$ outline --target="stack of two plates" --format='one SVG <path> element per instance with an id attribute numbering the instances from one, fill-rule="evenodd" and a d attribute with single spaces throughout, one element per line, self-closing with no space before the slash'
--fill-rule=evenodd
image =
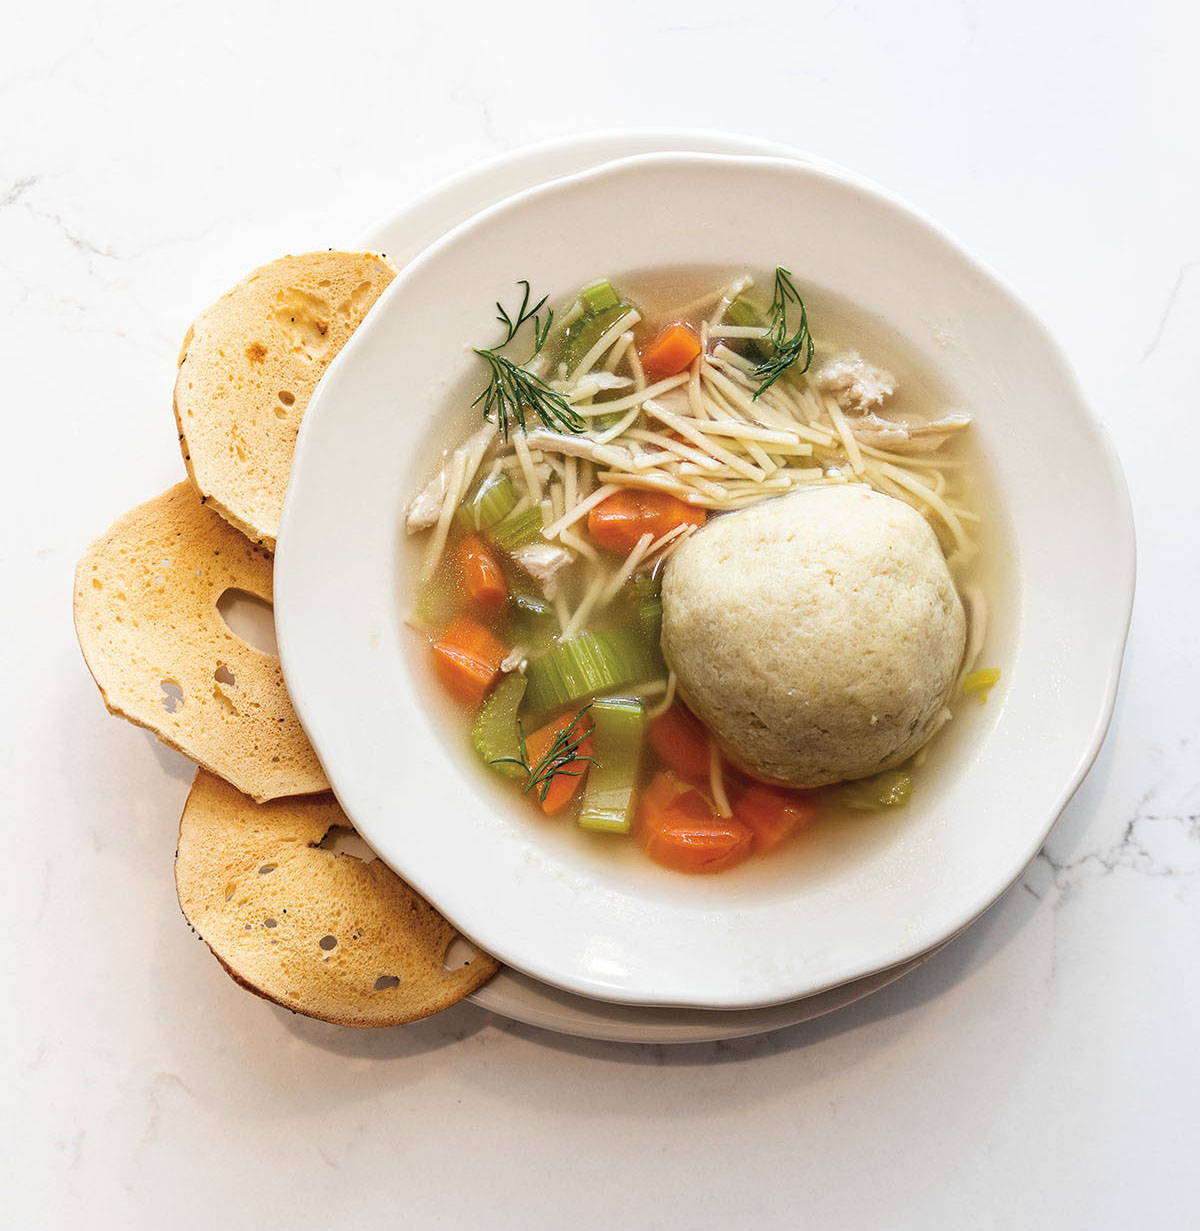
<path id="1" fill-rule="evenodd" d="M 381 857 L 506 967 L 472 999 L 512 1019 L 584 1037 L 641 1042 L 696 1042 L 748 1035 L 802 1022 L 858 1000 L 913 969 L 988 908 L 1019 876 L 1098 752 L 1112 709 L 1132 598 L 1133 538 L 1127 496 L 1117 463 L 1055 346 L 1016 297 L 911 209 L 858 178 L 785 149 L 738 137 L 648 131 L 584 137 L 516 153 L 454 179 L 407 207 L 360 241 L 390 257 L 402 271 L 324 378 L 301 430 L 276 559 L 275 606 L 281 657 L 292 697 L 348 816 Z M 997 492 L 988 657 L 1005 671 L 1001 690 L 938 740 L 936 768 L 903 822 L 863 831 L 846 846 L 816 844 L 808 861 L 697 879 L 594 861 L 518 817 L 498 816 L 493 795 L 463 772 L 424 714 L 404 631 L 401 508 L 422 477 L 421 439 L 434 437 L 447 393 L 466 369 L 463 343 L 488 327 L 487 303 L 526 276 L 553 298 L 591 278 L 653 263 L 660 235 L 664 264 L 681 264 L 692 251 L 755 268 L 782 262 L 852 301 L 940 373 L 974 414 L 977 446 Z M 672 191 L 689 194 L 688 220 L 676 227 L 661 198 Z M 637 205 L 641 238 L 622 231 L 619 203 Z M 1045 531 L 1067 513 L 1077 532 L 1069 541 Z"/>

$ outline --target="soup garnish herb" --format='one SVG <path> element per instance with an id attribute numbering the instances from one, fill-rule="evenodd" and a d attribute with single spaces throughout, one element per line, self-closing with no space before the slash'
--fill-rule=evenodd
<path id="1" fill-rule="evenodd" d="M 769 340 L 772 346 L 754 368 L 754 374 L 761 382 L 751 399 L 757 401 L 783 374 L 802 360 L 802 364 L 796 369 L 798 373 L 805 373 L 811 365 L 815 349 L 808 322 L 805 306 L 790 277 L 790 271 L 778 266 L 775 271 L 775 287 L 770 311 Z M 790 304 L 798 307 L 800 319 L 794 333 L 789 335 L 788 308 Z"/>
<path id="2" fill-rule="evenodd" d="M 573 411 L 561 392 L 552 388 L 528 367 L 541 354 L 553 323 L 554 311 L 548 311 L 543 324 L 538 314 L 546 301 L 545 296 L 530 308 L 530 283 L 521 281 L 524 291 L 522 302 L 514 318 L 497 300 L 498 322 L 506 328 L 505 340 L 493 348 L 472 348 L 488 364 L 490 375 L 489 384 L 473 404 L 483 403 L 484 419 L 495 418 L 502 438 L 507 441 L 513 420 L 523 432 L 526 428 L 525 411 L 531 408 L 546 427 L 582 433 L 585 426 L 583 419 Z M 526 322 L 532 322 L 533 349 L 529 358 L 521 365 L 501 353 L 514 339 Z"/>
<path id="3" fill-rule="evenodd" d="M 496 758 L 488 763 L 496 766 L 513 765 L 526 774 L 523 793 L 537 792 L 537 798 L 547 812 L 557 811 L 561 805 L 556 798 L 554 806 L 548 807 L 551 792 L 559 778 L 580 779 L 595 758 L 588 754 L 592 723 L 586 716 L 591 707 L 590 703 L 580 708 L 573 716 L 564 722 L 551 723 L 527 739 L 522 721 L 517 718 L 518 756 Z M 567 782 L 558 785 L 558 794 L 566 804 L 578 784 Z"/>

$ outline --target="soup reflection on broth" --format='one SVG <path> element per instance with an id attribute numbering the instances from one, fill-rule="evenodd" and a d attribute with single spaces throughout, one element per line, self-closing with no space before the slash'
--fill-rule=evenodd
<path id="1" fill-rule="evenodd" d="M 872 343 L 834 299 L 800 293 L 787 269 L 766 276 L 694 271 L 595 281 L 553 312 L 522 283 L 499 313 L 498 337 L 478 350 L 477 384 L 462 400 L 458 431 L 407 508 L 406 525 L 418 559 L 411 623 L 429 641 L 425 654 L 440 686 L 458 708 L 474 754 L 527 807 L 531 824 L 550 816 L 595 834 L 626 835 L 658 863 L 682 872 L 718 872 L 792 841 L 816 819 L 855 810 L 901 809 L 920 786 L 920 762 L 957 696 L 986 693 L 999 672 L 977 669 L 985 612 L 975 578 L 981 527 L 968 448 L 970 419 L 884 343 Z"/>

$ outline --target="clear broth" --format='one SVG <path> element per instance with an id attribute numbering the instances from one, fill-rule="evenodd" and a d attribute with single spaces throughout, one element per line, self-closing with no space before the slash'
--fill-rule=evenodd
<path id="1" fill-rule="evenodd" d="M 764 855 L 757 854 L 719 877 L 723 883 L 753 881 L 756 897 L 790 896 L 811 886 L 854 880 L 855 866 L 886 846 L 919 844 L 919 818 L 941 793 L 939 783 L 967 758 L 997 714 L 998 705 L 984 706 L 969 696 L 951 701 L 954 716 L 918 754 L 921 762 L 914 774 L 912 805 L 868 813 L 840 804 L 835 790 L 822 791 L 819 812 L 807 829 Z M 499 809 L 507 809 L 523 823 L 539 826 L 552 842 L 567 843 L 596 857 L 617 884 L 675 875 L 650 862 L 633 836 L 591 833 L 574 824 L 579 797 L 559 816 L 545 818 L 533 797 L 482 764 L 470 744 L 472 713 L 448 696 L 433 673 L 428 632 L 411 619 L 408 638 L 414 673 L 433 722 L 467 772 Z M 929 418 L 953 409 L 972 410 L 917 357 L 907 339 L 846 299 L 795 278 L 805 302 L 815 344 L 814 371 L 827 358 L 857 349 L 869 363 L 888 369 L 897 377 L 897 390 L 886 406 L 887 416 Z M 1011 583 L 1013 563 L 1002 505 L 970 427 L 947 442 L 937 454 L 959 462 L 968 488 L 960 500 L 982 519 L 973 532 L 978 554 L 954 575 L 957 586 L 975 585 L 985 597 L 1002 594 Z M 689 306 L 747 271 L 740 268 L 692 267 L 605 275 L 643 314 L 634 339 L 639 347 L 667 325 L 683 318 Z M 485 383 L 481 372 L 473 372 L 450 394 L 444 430 L 428 440 L 424 464 L 411 469 L 408 496 L 414 495 L 481 422 L 479 409 L 470 405 Z M 425 539 L 402 535 L 398 601 L 403 612 L 414 611 Z M 976 666 L 1005 666 L 1015 630 L 990 620 Z M 451 539 L 434 583 L 445 595 L 456 595 L 460 586 Z M 663 764 L 646 741 L 638 775 L 639 791 Z M 755 276 L 754 298 L 769 303 L 772 277 Z M 612 612 L 586 626 L 600 628 L 612 623 Z M 703 882 L 710 878 L 673 876 L 680 883 Z M 573 294 L 556 307 L 561 313 L 575 301 Z M 496 631 L 504 631 L 504 617 L 489 622 Z"/>

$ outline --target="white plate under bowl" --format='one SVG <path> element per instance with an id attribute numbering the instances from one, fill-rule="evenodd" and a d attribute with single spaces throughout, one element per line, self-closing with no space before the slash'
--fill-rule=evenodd
<path id="1" fill-rule="evenodd" d="M 697 1043 L 746 1037 L 802 1023 L 845 1007 L 889 985 L 927 961 L 936 950 L 893 968 L 793 1002 L 738 1010 L 723 1010 L 625 1005 L 576 996 L 506 967 L 470 998 L 480 1006 L 531 1025 L 561 1033 L 605 1041 L 674 1044 Z"/>
<path id="2" fill-rule="evenodd" d="M 627 1003 L 739 1009 L 799 999 L 910 961 L 970 923 L 1018 877 L 1094 758 L 1110 716 L 1132 597 L 1133 542 L 1127 495 L 1114 457 L 1055 345 L 1017 298 L 919 215 L 881 190 L 835 171 L 788 161 L 679 154 L 629 159 L 519 194 L 473 218 L 430 247 L 400 274 L 324 378 L 301 429 L 276 562 L 276 614 L 281 653 L 293 699 L 344 807 L 371 846 L 467 934 L 511 966 L 577 994 Z M 646 862 L 606 860 L 504 806 L 431 721 L 425 704 L 426 672 L 403 619 L 402 510 L 424 476 L 448 391 L 464 381 L 473 360 L 464 343 L 493 333 L 490 304 L 523 277 L 554 299 L 613 269 L 694 264 L 767 268 L 786 263 L 801 284 L 838 292 L 890 331 L 976 415 L 973 433 L 1005 501 L 1011 558 L 1002 591 L 992 594 L 997 632 L 991 646 L 1006 674 L 996 701 L 944 735 L 905 822 L 867 831 L 805 862 L 753 861 L 716 879 L 674 876 Z"/>

